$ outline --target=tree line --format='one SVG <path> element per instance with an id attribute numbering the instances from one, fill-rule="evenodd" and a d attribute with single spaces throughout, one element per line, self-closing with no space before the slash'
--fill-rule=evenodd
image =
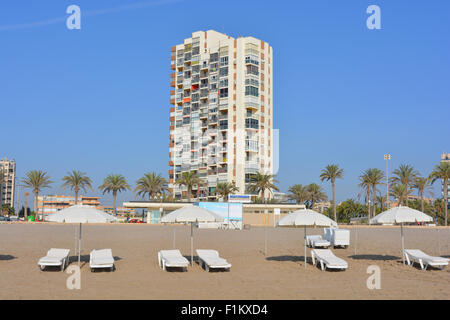
<path id="1" fill-rule="evenodd" d="M 388 180 L 390 197 L 394 198 L 399 204 L 410 205 L 408 198 L 413 190 L 417 190 L 420 198 L 420 205 L 418 209 L 424 212 L 431 209 L 425 203 L 425 194 L 429 193 L 434 181 L 441 180 L 443 184 L 443 189 L 447 191 L 450 174 L 450 162 L 440 162 L 427 177 L 422 177 L 419 172 L 409 165 L 403 164 L 392 172 L 392 177 Z M 379 187 L 386 184 L 386 177 L 382 170 L 375 168 L 369 168 L 360 175 L 358 186 L 361 190 L 357 198 L 364 197 L 365 206 L 356 208 L 357 204 L 354 200 L 346 202 L 347 207 L 341 210 L 347 211 L 355 209 L 355 213 L 359 212 L 364 208 L 369 219 L 377 214 L 379 209 L 383 209 L 389 205 L 390 199 L 380 194 Z M 136 181 L 134 192 L 137 196 L 153 200 L 158 197 L 163 201 L 175 201 L 174 196 L 167 193 L 168 189 L 167 180 L 159 174 L 150 171 Z M 314 182 L 305 186 L 298 184 L 291 186 L 288 191 L 288 198 L 299 204 L 304 204 L 309 208 L 313 208 L 315 204 L 329 200 L 322 187 Z M 276 185 L 279 181 L 272 174 L 256 173 L 249 178 L 248 192 L 259 195 L 258 202 L 267 202 L 265 195 L 279 189 Z M 62 178 L 62 187 L 73 191 L 75 195 L 75 204 L 77 204 L 79 192 L 89 190 L 93 191 L 92 180 L 83 172 L 74 170 Z M 40 192 L 54 183 L 46 172 L 38 170 L 32 170 L 22 179 L 22 183 L 33 191 L 35 211 L 37 204 L 37 199 Z M 331 214 L 335 221 L 340 221 L 335 197 L 336 179 L 344 179 L 344 170 L 335 164 L 329 164 L 322 170 L 319 177 L 321 181 L 329 181 L 332 187 Z M 103 194 L 112 193 L 114 212 L 116 212 L 116 199 L 118 193 L 132 189 L 122 174 L 109 174 L 98 188 Z M 199 188 L 206 184 L 196 172 L 183 172 L 174 184 L 186 187 L 185 199 L 191 201 L 194 188 Z M 239 191 L 234 183 L 225 182 L 216 184 L 214 195 L 227 199 L 229 195 Z M 447 192 L 444 192 L 443 201 L 437 200 L 438 208 L 432 210 L 443 211 L 445 225 L 448 225 L 448 198 Z M 0 180 L 4 176 L 0 174 Z"/>

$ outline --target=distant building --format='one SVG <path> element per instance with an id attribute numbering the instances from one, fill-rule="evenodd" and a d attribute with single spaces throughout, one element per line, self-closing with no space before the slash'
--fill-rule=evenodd
<path id="1" fill-rule="evenodd" d="M 318 211 L 316 212 L 322 213 L 327 209 L 331 207 L 331 203 L 327 201 L 328 202 L 319 202 L 314 204 L 313 206 L 313 210 Z"/>
<path id="2" fill-rule="evenodd" d="M 48 195 L 46 196 L 38 196 L 38 200 L 37 209 L 40 215 L 43 211 L 45 215 L 46 214 L 52 214 L 58 211 L 69 207 L 75 205 L 75 196 L 53 195 Z M 87 205 L 95 207 L 97 209 L 109 214 L 114 214 L 114 208 L 111 206 L 102 206 L 100 203 L 100 197 L 91 197 L 80 195 L 78 198 L 78 204 L 83 205 Z M 134 217 L 134 209 L 130 208 L 121 207 L 117 207 L 116 210 L 117 215 L 123 215 L 129 214 Z"/>
<path id="3" fill-rule="evenodd" d="M 274 199 L 276 203 L 289 203 L 290 201 L 287 194 L 286 193 L 278 192 L 273 192 L 273 199 Z"/>
<path id="4" fill-rule="evenodd" d="M 4 159 L 0 159 L 0 174 L 4 174 L 4 183 L 0 187 L 0 205 L 7 204 L 14 208 L 15 183 L 16 173 L 16 164 L 15 160 L 10 160 L 5 157 Z"/>
<path id="5" fill-rule="evenodd" d="M 135 210 L 132 208 L 121 207 L 117 207 L 116 210 L 116 214 L 120 216 L 124 216 L 128 214 L 128 215 L 133 216 L 135 215 Z M 111 205 L 111 207 L 101 206 L 100 208 L 102 209 L 99 209 L 103 211 L 106 213 L 110 214 L 114 214 L 114 209 Z"/>
<path id="6" fill-rule="evenodd" d="M 414 195 L 408 195 L 408 201 L 412 201 L 417 200 L 420 202 L 421 200 L 420 196 Z M 429 204 L 433 204 L 435 200 L 434 198 L 428 198 L 424 197 L 424 202 Z M 395 201 L 391 203 L 392 208 L 393 207 L 397 207 L 399 205 L 398 200 L 395 200 Z"/>
<path id="7" fill-rule="evenodd" d="M 75 204 L 75 196 L 51 195 L 47 196 L 38 196 L 37 203 L 37 209 L 38 213 L 51 214 L 55 213 L 60 210 L 67 208 Z M 91 197 L 80 195 L 78 198 L 78 204 L 92 206 L 96 207 L 100 207 L 99 197 Z"/>

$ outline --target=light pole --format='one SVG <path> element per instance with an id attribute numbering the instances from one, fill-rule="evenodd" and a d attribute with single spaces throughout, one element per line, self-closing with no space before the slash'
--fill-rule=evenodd
<path id="1" fill-rule="evenodd" d="M 386 154 L 385 153 L 384 158 L 386 161 L 386 187 L 387 185 L 386 202 L 387 208 L 389 211 L 390 207 L 389 192 L 389 185 L 388 168 L 388 163 L 390 159 L 391 161 L 391 156 L 390 154 Z"/>

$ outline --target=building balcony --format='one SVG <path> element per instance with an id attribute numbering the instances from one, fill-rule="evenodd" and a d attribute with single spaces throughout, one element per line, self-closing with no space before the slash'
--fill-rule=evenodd
<path id="1" fill-rule="evenodd" d="M 248 173 L 255 173 L 259 172 L 259 166 L 257 162 L 251 161 L 246 161 L 245 166 L 245 172 Z"/>

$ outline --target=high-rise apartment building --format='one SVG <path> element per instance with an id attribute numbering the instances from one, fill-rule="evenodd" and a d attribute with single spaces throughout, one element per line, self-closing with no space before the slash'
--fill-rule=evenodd
<path id="1" fill-rule="evenodd" d="M 240 37 L 236 39 L 218 32 L 210 30 L 196 32 L 182 43 L 171 48 L 170 105 L 169 180 L 169 189 L 178 199 L 186 192 L 186 188 L 175 184 L 181 173 L 192 171 L 197 173 L 206 184 L 193 190 L 193 197 L 202 200 L 215 198 L 215 188 L 218 182 L 233 182 L 239 189 L 239 193 L 249 193 L 247 189 L 250 176 L 256 172 L 273 173 L 273 50 L 269 44 L 252 37 Z"/>
<path id="2" fill-rule="evenodd" d="M 0 172 L 3 176 L 3 178 L 0 182 L 0 205 L 7 204 L 14 208 L 15 183 L 16 173 L 16 164 L 15 160 L 10 160 L 5 157 L 4 159 L 0 159 Z"/>

